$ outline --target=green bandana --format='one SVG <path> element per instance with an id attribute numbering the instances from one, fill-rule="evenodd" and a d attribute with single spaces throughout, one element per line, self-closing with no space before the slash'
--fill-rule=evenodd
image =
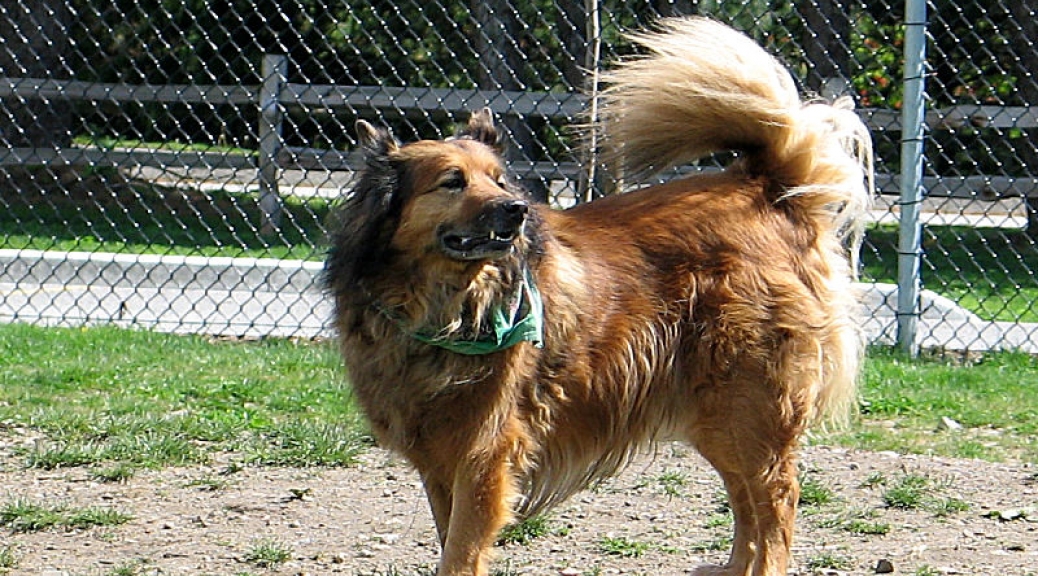
<path id="1" fill-rule="evenodd" d="M 413 333 L 412 337 L 422 342 L 453 352 L 466 355 L 482 355 L 504 350 L 523 341 L 530 341 L 539 349 L 542 345 L 543 321 L 543 301 L 530 272 L 527 267 L 524 271 L 523 281 L 516 293 L 492 312 L 492 323 L 490 332 L 482 333 L 474 340 L 457 340 L 419 332 Z M 383 313 L 392 318 L 384 309 Z"/>

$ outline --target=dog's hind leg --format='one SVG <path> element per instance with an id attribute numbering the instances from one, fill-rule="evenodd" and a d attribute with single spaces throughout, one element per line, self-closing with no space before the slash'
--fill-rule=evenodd
<path id="1" fill-rule="evenodd" d="M 784 417 L 774 398 L 766 400 L 760 390 L 740 390 L 740 385 L 731 383 L 722 386 L 726 393 L 716 395 L 706 394 L 696 406 L 694 424 L 690 431 L 689 440 L 718 471 L 725 484 L 734 517 L 735 533 L 731 555 L 726 566 L 700 566 L 694 573 L 700 576 L 785 576 L 789 557 L 799 490 L 797 482 L 794 449 L 801 426 L 797 419 Z"/>

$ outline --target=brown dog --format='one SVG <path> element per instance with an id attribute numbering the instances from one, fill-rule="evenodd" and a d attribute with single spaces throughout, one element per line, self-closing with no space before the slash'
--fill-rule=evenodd
<path id="1" fill-rule="evenodd" d="M 857 116 L 843 105 L 802 104 L 787 72 L 750 39 L 720 24 L 696 18 L 666 21 L 658 33 L 634 36 L 649 52 L 607 74 L 600 133 L 629 180 L 721 150 L 739 150 L 740 158 L 724 172 L 677 180 L 559 211 L 533 204 L 508 181 L 490 113 L 476 113 L 456 138 L 399 145 L 388 133 L 358 122 L 367 164 L 342 208 L 327 267 L 327 284 L 335 299 L 336 323 L 350 381 L 380 443 L 404 455 L 422 476 L 443 549 L 437 575 L 484 575 L 498 533 L 506 524 L 540 512 L 622 466 L 632 453 L 659 439 L 687 440 L 716 468 L 726 485 L 736 523 L 730 562 L 724 567 L 701 567 L 697 574 L 785 575 L 799 490 L 793 452 L 807 424 L 848 407 L 862 351 L 850 283 L 853 275 L 842 241 L 868 202 L 869 139 Z"/>

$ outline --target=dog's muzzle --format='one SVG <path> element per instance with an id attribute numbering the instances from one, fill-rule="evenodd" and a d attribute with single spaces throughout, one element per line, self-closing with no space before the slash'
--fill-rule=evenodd
<path id="1" fill-rule="evenodd" d="M 439 232 L 440 248 L 451 258 L 462 260 L 495 259 L 510 254 L 514 246 L 515 240 L 521 236 L 524 228 L 529 210 L 529 203 L 520 199 L 507 199 L 489 202 L 469 226 L 442 226 Z"/>

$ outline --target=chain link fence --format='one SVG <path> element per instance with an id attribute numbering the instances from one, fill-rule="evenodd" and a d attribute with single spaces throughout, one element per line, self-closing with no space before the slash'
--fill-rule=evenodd
<path id="1" fill-rule="evenodd" d="M 595 176 L 567 127 L 578 121 L 595 89 L 592 72 L 632 50 L 621 33 L 647 26 L 661 16 L 696 13 L 715 17 L 748 32 L 789 65 L 805 91 L 829 97 L 851 93 L 874 134 L 880 197 L 862 256 L 870 335 L 879 342 L 897 338 L 897 293 L 905 7 L 882 0 L 801 0 L 785 2 L 705 0 L 450 0 L 418 1 L 238 0 L 8 0 L 0 7 L 0 321 L 71 325 L 101 323 L 248 337 L 328 335 L 328 307 L 317 286 L 329 208 L 349 185 L 356 162 L 352 126 L 359 117 L 390 126 L 402 140 L 443 137 L 472 110 L 490 106 L 509 135 L 509 164 L 533 194 L 562 208 L 610 191 L 610 184 Z M 1007 347 L 1038 351 L 1038 105 L 1037 0 L 929 0 L 921 280 L 919 345 L 957 350 Z"/>

